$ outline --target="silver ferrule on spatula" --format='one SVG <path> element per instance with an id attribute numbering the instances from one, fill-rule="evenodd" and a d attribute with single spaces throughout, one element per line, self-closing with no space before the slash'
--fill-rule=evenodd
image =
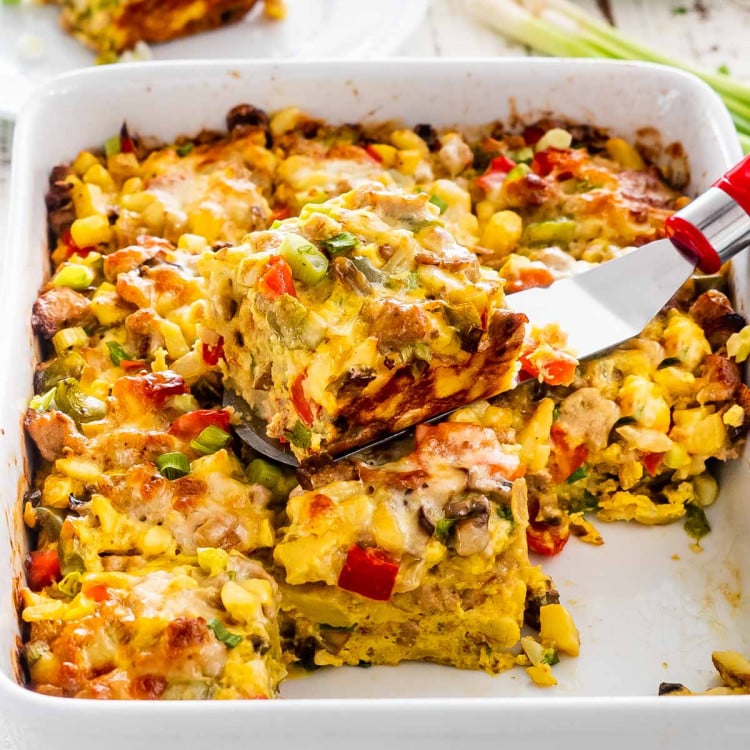
<path id="1" fill-rule="evenodd" d="M 668 219 L 665 224 L 668 237 L 681 252 L 696 262 L 699 269 L 706 273 L 716 273 L 722 264 L 750 245 L 750 157 L 747 157 L 718 180 L 711 188 Z"/>

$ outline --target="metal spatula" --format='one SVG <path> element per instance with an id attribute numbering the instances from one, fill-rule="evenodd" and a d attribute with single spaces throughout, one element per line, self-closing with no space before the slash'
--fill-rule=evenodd
<path id="1" fill-rule="evenodd" d="M 506 301 L 513 310 L 526 314 L 532 326 L 559 323 L 578 359 L 584 359 L 611 348 L 639 334 L 697 268 L 706 273 L 716 273 L 723 263 L 750 245 L 750 155 L 724 175 L 707 191 L 666 221 L 667 239 L 657 241 L 584 273 L 557 282 L 549 287 L 526 290 L 509 296 Z M 265 434 L 265 423 L 253 418 L 244 400 L 226 390 L 224 403 L 235 407 L 243 416 L 245 424 L 235 430 L 240 437 L 259 453 L 288 465 L 299 464 L 288 448 Z M 368 443 L 333 457 L 337 460 L 359 452 L 386 444 L 411 432 L 413 427 Z M 456 409 L 432 417 L 428 422 L 438 422 Z"/>

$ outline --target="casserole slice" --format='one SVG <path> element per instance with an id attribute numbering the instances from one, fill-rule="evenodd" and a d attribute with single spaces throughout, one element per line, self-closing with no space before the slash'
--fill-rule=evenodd
<path id="1" fill-rule="evenodd" d="M 475 255 L 457 243 L 441 224 L 438 209 L 425 193 L 410 194 L 372 183 L 321 204 L 308 205 L 297 218 L 280 221 L 267 231 L 247 236 L 246 244 L 203 255 L 198 267 L 208 283 L 207 325 L 223 340 L 227 381 L 268 424 L 268 435 L 288 440 L 300 460 L 322 453 L 335 454 L 386 433 L 396 431 L 458 405 L 498 393 L 510 387 L 516 373 L 516 362 L 523 342 L 525 317 L 504 308 L 503 281 L 494 270 L 483 269 Z"/>
<path id="2" fill-rule="evenodd" d="M 560 605 L 550 579 L 528 561 L 526 537 L 527 522 L 526 489 L 517 447 L 500 444 L 495 431 L 470 423 L 448 422 L 433 426 L 421 425 L 417 430 L 415 451 L 405 457 L 379 465 L 353 463 L 349 478 L 334 480 L 303 493 L 293 492 L 287 505 L 288 525 L 282 528 L 273 557 L 280 570 L 285 647 L 308 668 L 330 664 L 394 664 L 407 660 L 423 660 L 495 673 L 515 665 L 524 618 L 538 629 L 541 608 L 543 646 L 574 655 L 578 653 L 578 635 L 569 616 Z M 525 640 L 524 649 L 536 666 L 534 647 Z"/>
<path id="3" fill-rule="evenodd" d="M 215 28 L 239 21 L 255 6 L 257 0 L 179 0 L 165 4 L 147 0 L 58 0 L 62 7 L 62 27 L 82 42 L 96 51 L 104 60 L 112 61 L 119 53 L 133 48 L 138 42 L 157 43 Z M 268 14 L 275 16 L 284 15 L 280 2 L 268 2 Z"/>

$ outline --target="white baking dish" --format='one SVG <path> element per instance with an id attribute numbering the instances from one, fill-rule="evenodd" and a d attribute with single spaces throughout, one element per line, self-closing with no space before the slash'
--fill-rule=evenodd
<path id="1" fill-rule="evenodd" d="M 693 192 L 700 191 L 741 155 L 731 123 L 717 96 L 697 80 L 664 68 L 636 64 L 522 59 L 490 61 L 412 61 L 267 64 L 246 62 L 178 63 L 112 67 L 63 77 L 39 90 L 22 112 L 15 136 L 11 239 L 2 256 L 0 395 L 0 566 L 0 706 L 20 748 L 96 749 L 213 747 L 229 750 L 272 744 L 277 747 L 381 748 L 385 745 L 434 749 L 511 739 L 527 750 L 574 745 L 579 748 L 689 748 L 731 737 L 736 747 L 750 742 L 750 697 L 671 699 L 654 697 L 660 681 L 681 681 L 699 690 L 711 681 L 710 651 L 717 648 L 750 649 L 750 605 L 741 598 L 750 579 L 750 515 L 747 511 L 748 464 L 744 459 L 724 471 L 722 496 L 708 514 L 714 529 L 697 555 L 679 524 L 663 528 L 603 526 L 606 544 L 602 549 L 572 542 L 560 558 L 546 563 L 582 632 L 582 655 L 555 668 L 561 686 L 547 691 L 532 686 L 521 669 L 495 677 L 428 665 L 333 670 L 284 684 L 284 701 L 227 704 L 115 703 L 64 700 L 36 695 L 17 685 L 15 665 L 18 629 L 12 590 L 22 567 L 24 536 L 20 513 L 26 463 L 20 420 L 31 390 L 35 345 L 28 321 L 32 302 L 48 271 L 44 198 L 49 168 L 116 132 L 124 118 L 133 131 L 167 138 L 221 125 L 228 108 L 243 101 L 272 110 L 292 103 L 335 122 L 385 119 L 467 125 L 548 112 L 610 128 L 629 139 L 642 126 L 658 127 L 666 142 L 680 141 L 690 156 Z M 736 262 L 738 299 L 746 299 L 746 259 Z"/>

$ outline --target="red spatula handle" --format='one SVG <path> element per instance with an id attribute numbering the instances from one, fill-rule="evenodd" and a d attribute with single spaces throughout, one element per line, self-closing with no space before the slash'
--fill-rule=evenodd
<path id="1" fill-rule="evenodd" d="M 667 235 L 676 247 L 685 255 L 696 262 L 697 267 L 705 273 L 717 273 L 723 263 L 750 245 L 750 155 L 732 168 L 707 191 L 668 219 L 665 224 Z"/>

